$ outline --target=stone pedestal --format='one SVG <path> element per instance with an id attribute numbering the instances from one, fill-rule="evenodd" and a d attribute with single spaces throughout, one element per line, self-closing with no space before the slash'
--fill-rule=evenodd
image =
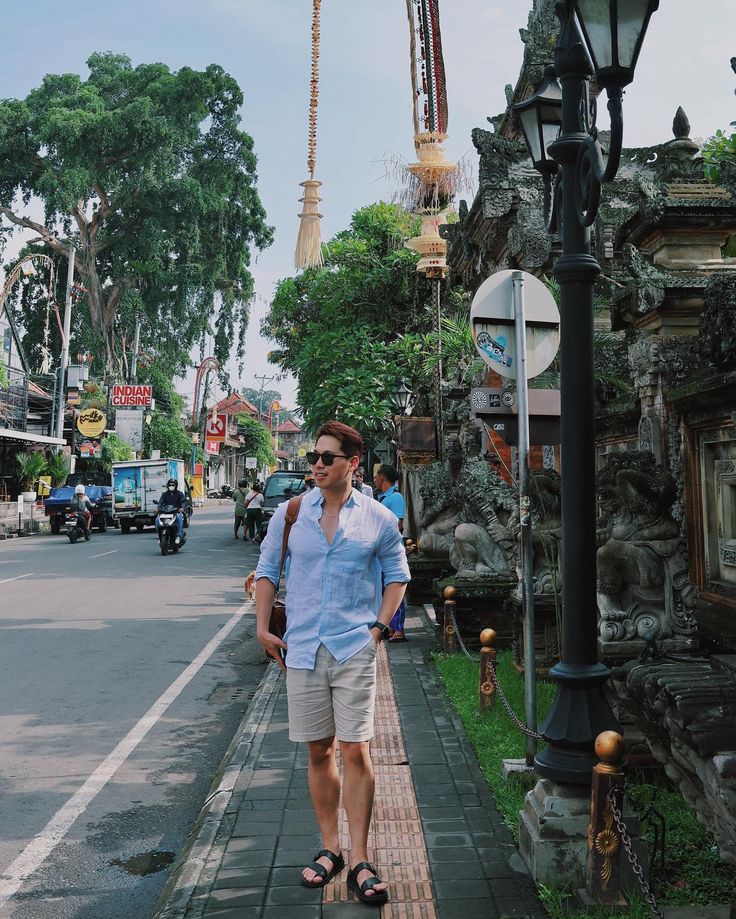
<path id="1" fill-rule="evenodd" d="M 498 575 L 493 577 L 475 579 L 451 577 L 435 582 L 435 606 L 438 611 L 438 622 L 443 615 L 443 601 L 445 587 L 454 587 L 455 615 L 460 632 L 467 647 L 477 651 L 480 646 L 479 633 L 486 628 L 493 628 L 496 632 L 495 648 L 499 649 L 511 648 L 513 639 L 513 621 L 507 605 L 510 592 L 518 583 L 515 575 Z"/>
<path id="2" fill-rule="evenodd" d="M 415 554 L 408 556 L 408 562 L 411 575 L 411 581 L 407 587 L 407 604 L 412 605 L 422 605 L 435 599 L 434 582 L 447 574 L 450 567 L 449 563 Z"/>
<path id="3" fill-rule="evenodd" d="M 584 888 L 588 856 L 588 831 L 590 820 L 590 786 L 567 785 L 541 778 L 533 790 L 526 795 L 524 807 L 520 813 L 520 852 L 537 884 L 571 885 L 576 888 Z M 645 845 L 641 839 L 638 820 L 625 805 L 624 820 L 646 878 L 648 871 L 648 863 Z M 624 852 L 622 852 L 621 873 L 623 889 L 633 889 L 637 883 Z"/>

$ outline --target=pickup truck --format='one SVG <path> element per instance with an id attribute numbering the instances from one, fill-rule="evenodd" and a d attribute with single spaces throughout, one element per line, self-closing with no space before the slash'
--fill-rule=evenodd
<path id="1" fill-rule="evenodd" d="M 112 501 L 112 488 L 108 485 L 99 485 L 85 484 L 85 494 L 95 506 L 92 511 L 92 526 L 97 528 L 101 532 L 105 532 L 108 526 L 117 526 Z M 75 484 L 69 484 L 62 486 L 57 486 L 52 488 L 49 495 L 44 499 L 44 512 L 49 519 L 52 534 L 57 535 L 65 523 L 65 515 L 75 491 Z"/>

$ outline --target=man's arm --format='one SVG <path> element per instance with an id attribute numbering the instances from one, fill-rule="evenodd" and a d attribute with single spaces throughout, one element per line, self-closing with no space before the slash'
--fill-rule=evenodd
<path id="1" fill-rule="evenodd" d="M 286 668 L 280 652 L 287 649 L 286 642 L 269 632 L 270 613 L 281 575 L 281 559 L 283 535 L 285 526 L 286 504 L 277 509 L 270 522 L 266 536 L 261 545 L 260 557 L 255 574 L 256 582 L 256 637 L 268 656 L 273 658 L 285 670 Z"/>
<path id="2" fill-rule="evenodd" d="M 383 571 L 385 586 L 378 619 L 383 625 L 388 625 L 393 617 L 403 598 L 406 591 L 406 585 L 411 579 L 406 553 L 398 526 L 394 524 L 394 520 L 390 520 L 385 523 L 376 554 Z M 378 640 L 376 635 L 373 639 Z"/>

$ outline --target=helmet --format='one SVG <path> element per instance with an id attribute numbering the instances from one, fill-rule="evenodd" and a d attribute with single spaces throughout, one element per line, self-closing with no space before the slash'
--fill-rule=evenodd
<path id="1" fill-rule="evenodd" d="M 246 487 L 248 483 L 246 478 L 242 478 L 238 481 L 238 485 L 241 489 L 242 488 Z"/>
<path id="2" fill-rule="evenodd" d="M 78 495 L 84 495 L 85 493 L 85 489 L 84 485 L 80 484 L 78 484 L 75 488 L 75 494 Z"/>
<path id="3" fill-rule="evenodd" d="M 172 478 L 167 481 L 167 487 L 174 486 L 174 488 L 178 488 L 178 480 L 174 478 Z"/>

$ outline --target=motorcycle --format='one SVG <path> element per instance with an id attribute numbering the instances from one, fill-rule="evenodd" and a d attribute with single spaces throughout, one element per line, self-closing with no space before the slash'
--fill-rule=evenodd
<path id="1" fill-rule="evenodd" d="M 91 535 L 86 526 L 86 520 L 84 514 L 72 511 L 66 513 L 65 517 L 66 533 L 71 544 L 75 544 L 81 536 L 88 542 Z"/>
<path id="2" fill-rule="evenodd" d="M 213 499 L 224 499 L 232 497 L 234 490 L 232 486 L 226 483 L 218 489 L 209 489 L 207 492 L 207 497 Z"/>
<path id="3" fill-rule="evenodd" d="M 177 553 L 183 546 L 186 542 L 186 535 L 184 530 L 178 544 L 176 543 L 177 529 L 176 511 L 164 509 L 159 514 L 156 521 L 156 525 L 159 539 L 159 543 L 161 554 L 165 557 L 169 551 Z"/>

